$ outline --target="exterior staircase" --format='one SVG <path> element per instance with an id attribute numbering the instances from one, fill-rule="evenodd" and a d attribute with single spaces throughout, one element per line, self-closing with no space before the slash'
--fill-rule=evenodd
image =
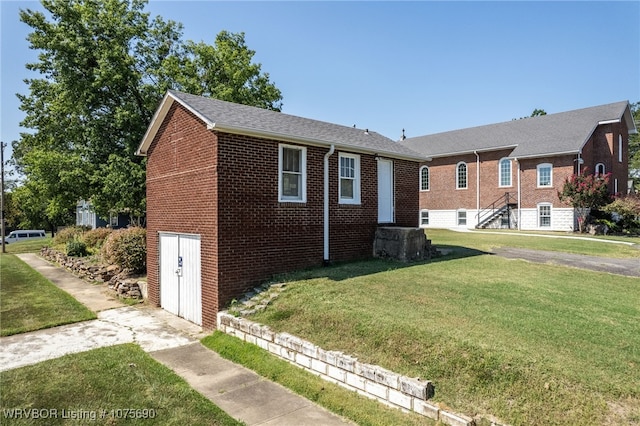
<path id="1" fill-rule="evenodd" d="M 478 219 L 476 229 L 495 228 L 512 228 L 512 222 L 511 211 L 517 208 L 517 198 L 516 194 L 506 192 L 505 194 L 483 209 L 481 209 L 477 215 Z"/>

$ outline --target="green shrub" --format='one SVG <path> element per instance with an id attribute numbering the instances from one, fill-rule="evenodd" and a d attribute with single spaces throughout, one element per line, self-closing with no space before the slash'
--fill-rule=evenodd
<path id="1" fill-rule="evenodd" d="M 112 232 L 105 241 L 102 247 L 101 252 L 104 261 L 110 264 L 115 264 L 119 266 L 123 269 L 127 269 L 133 272 L 142 272 L 146 271 L 146 229 L 137 227 L 117 230 Z"/>
<path id="2" fill-rule="evenodd" d="M 104 243 L 107 238 L 113 231 L 109 228 L 96 228 L 85 233 L 83 237 L 84 242 L 88 248 L 100 248 Z"/>
<path id="3" fill-rule="evenodd" d="M 86 256 L 88 254 L 86 244 L 79 240 L 73 240 L 66 243 L 66 252 L 67 256 L 80 257 Z"/>
<path id="4" fill-rule="evenodd" d="M 53 240 L 53 245 L 65 245 L 71 241 L 77 240 L 90 228 L 81 226 L 69 226 L 59 231 L 55 236 Z"/>

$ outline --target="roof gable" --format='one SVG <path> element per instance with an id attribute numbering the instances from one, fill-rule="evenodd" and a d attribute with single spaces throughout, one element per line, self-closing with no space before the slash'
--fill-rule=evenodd
<path id="1" fill-rule="evenodd" d="M 458 154 L 505 149 L 512 149 L 510 156 L 520 158 L 579 153 L 598 125 L 613 122 L 619 122 L 624 118 L 630 133 L 635 133 L 635 126 L 632 119 L 628 102 L 624 101 L 599 106 L 494 124 L 405 139 L 402 144 L 429 157 L 440 157 Z"/>
<path id="2" fill-rule="evenodd" d="M 160 104 L 136 153 L 140 155 L 145 155 L 173 103 L 178 102 L 190 111 L 206 124 L 208 129 L 229 133 L 247 135 L 288 142 L 329 147 L 333 145 L 338 149 L 375 154 L 417 161 L 425 160 L 423 156 L 407 147 L 375 132 L 295 116 L 268 110 L 170 90 Z"/>

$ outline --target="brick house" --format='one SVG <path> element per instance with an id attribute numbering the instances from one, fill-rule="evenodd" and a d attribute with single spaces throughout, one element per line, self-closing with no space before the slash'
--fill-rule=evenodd
<path id="1" fill-rule="evenodd" d="M 418 137 L 404 139 L 401 144 L 428 157 L 430 161 L 422 162 L 419 173 L 420 226 L 426 228 L 473 227 L 514 228 L 525 230 L 542 230 L 569 231 L 577 229 L 577 218 L 573 208 L 560 202 L 558 193 L 567 177 L 586 168 L 591 172 L 611 174 L 609 189 L 612 194 L 627 192 L 629 134 L 636 132 L 628 101 L 599 106 Z"/>
<path id="2" fill-rule="evenodd" d="M 169 91 L 163 99 L 136 153 L 147 157 L 147 211 L 148 291 L 149 301 L 206 328 L 215 328 L 217 311 L 254 286 L 276 274 L 320 265 L 332 261 L 343 261 L 372 257 L 374 232 L 379 224 L 418 227 L 416 179 L 423 156 L 377 133 L 178 92 Z"/>

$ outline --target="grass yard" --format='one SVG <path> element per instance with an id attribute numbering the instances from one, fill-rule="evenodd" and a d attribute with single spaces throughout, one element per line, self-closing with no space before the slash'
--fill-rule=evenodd
<path id="1" fill-rule="evenodd" d="M 501 238 L 530 247 L 539 243 L 547 250 L 593 251 L 581 240 L 554 240 L 519 242 L 512 237 L 439 231 L 428 233 L 434 244 L 456 247 L 456 254 L 430 263 L 406 265 L 380 260 L 347 264 L 304 272 L 287 278 L 287 290 L 264 312 L 254 315 L 251 319 L 304 338 L 326 349 L 339 350 L 404 375 L 433 380 L 436 387 L 435 401 L 466 415 L 488 414 L 512 425 L 640 424 L 640 279 L 501 258 L 477 252 L 495 244 L 506 245 Z M 627 248 L 598 242 L 598 246 L 624 256 Z"/>
<path id="2" fill-rule="evenodd" d="M 4 336 L 97 318 L 96 315 L 67 293 L 57 287 L 41 275 L 12 254 L 1 254 L 0 262 L 0 335 Z"/>
<path id="3" fill-rule="evenodd" d="M 605 257 L 620 258 L 636 258 L 640 259 L 640 237 L 591 237 L 586 235 L 559 233 L 540 233 L 540 236 L 533 237 L 518 235 L 516 231 L 500 230 L 493 230 L 466 232 L 461 233 L 440 229 L 428 229 L 427 236 L 437 245 L 444 248 L 453 247 L 465 247 L 486 252 L 498 247 L 510 247 L 554 251 Z M 635 247 L 627 244 L 619 244 L 605 241 L 618 241 L 635 244 Z M 585 239 L 563 238 L 567 236 L 577 237 Z"/>
<path id="4" fill-rule="evenodd" d="M 169 369 L 154 360 L 135 344 L 125 344 L 66 356 L 37 364 L 0 373 L 2 388 L 0 407 L 0 424 L 25 425 L 39 424 L 56 425 L 78 424 L 137 425 L 241 425 L 196 391 Z M 22 419 L 9 419 L 10 414 L 15 417 L 15 409 L 34 410 L 38 413 L 44 413 L 48 418 L 37 420 L 23 418 L 27 415 L 22 411 Z"/>
<path id="5" fill-rule="evenodd" d="M 50 236 L 42 239 L 36 239 L 28 241 L 24 241 L 16 243 L 9 244 L 5 244 L 5 249 L 7 253 L 15 254 L 22 253 L 34 253 L 39 252 L 42 247 L 49 246 L 52 240 Z"/>

